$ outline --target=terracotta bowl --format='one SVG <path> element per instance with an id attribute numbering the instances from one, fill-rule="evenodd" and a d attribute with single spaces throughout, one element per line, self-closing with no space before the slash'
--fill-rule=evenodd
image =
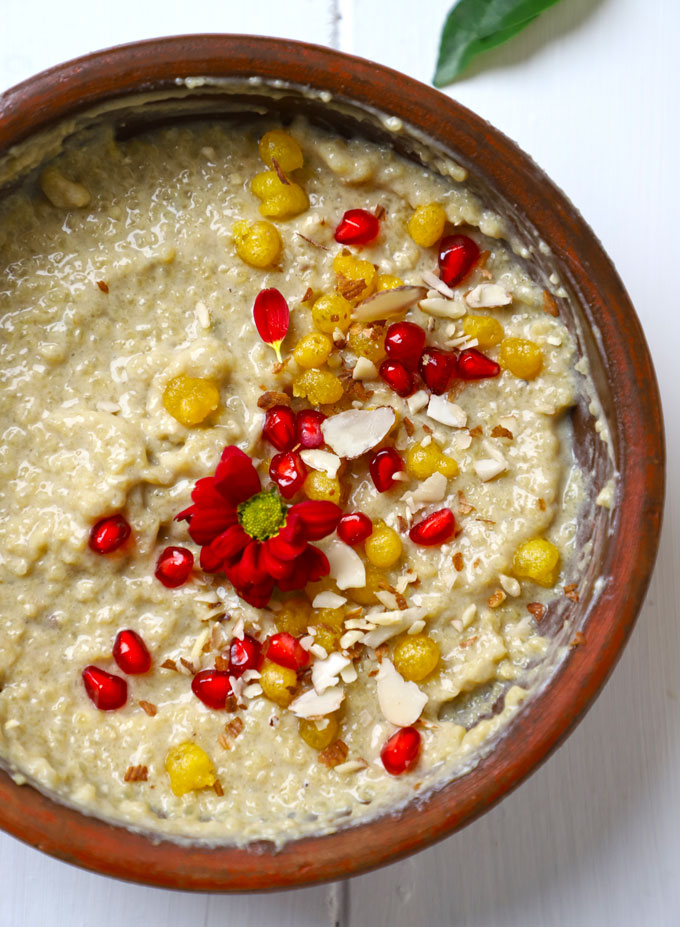
<path id="1" fill-rule="evenodd" d="M 227 118 L 257 111 L 301 112 L 340 133 L 361 134 L 392 145 L 408 157 L 422 159 L 438 151 L 452 155 L 469 170 L 472 185 L 487 203 L 510 217 L 520 238 L 533 251 L 528 263 L 539 281 L 558 271 L 575 309 L 565 320 L 588 359 L 609 426 L 619 479 L 615 506 L 610 510 L 589 504 L 581 521 L 581 540 L 593 539 L 592 556 L 584 575 L 577 577 L 582 594 L 577 605 L 561 597 L 542 625 L 557 643 L 574 644 L 543 685 L 524 705 L 489 754 L 470 772 L 401 811 L 326 836 L 293 841 L 277 852 L 267 845 L 213 848 L 156 840 L 81 814 L 0 773 L 0 826 L 27 843 L 67 861 L 112 876 L 181 889 L 233 891 L 272 890 L 346 877 L 398 859 L 451 833 L 490 808 L 541 764 L 569 733 L 593 701 L 620 656 L 643 600 L 657 551 L 664 491 L 664 442 L 660 403 L 654 371 L 637 316 L 613 265 L 578 212 L 529 157 L 490 125 L 441 93 L 387 68 L 324 48 L 264 38 L 208 35 L 162 39 L 103 51 L 46 71 L 0 97 L 0 156 L 16 157 L 16 145 L 68 118 L 87 125 L 103 107 L 125 137 L 153 124 L 203 115 Z M 603 476 L 610 468 L 604 443 L 594 436 L 591 417 L 583 401 L 572 413 L 578 454 L 585 472 Z"/>

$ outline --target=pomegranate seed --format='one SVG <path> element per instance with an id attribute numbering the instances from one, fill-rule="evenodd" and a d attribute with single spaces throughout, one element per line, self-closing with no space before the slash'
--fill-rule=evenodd
<path id="1" fill-rule="evenodd" d="M 276 288 L 269 288 L 261 291 L 256 298 L 253 310 L 254 321 L 260 337 L 274 349 L 279 361 L 281 361 L 280 346 L 289 328 L 289 310 L 286 300 Z"/>
<path id="2" fill-rule="evenodd" d="M 306 477 L 307 470 L 301 457 L 297 452 L 289 451 L 274 456 L 271 461 L 269 472 L 271 478 L 276 484 L 284 498 L 291 498 L 297 491 L 301 489 Z"/>
<path id="3" fill-rule="evenodd" d="M 295 637 L 287 632 L 281 632 L 272 636 L 265 644 L 265 654 L 268 659 L 282 666 L 298 671 L 305 668 L 309 664 L 310 658 L 308 653 L 302 647 Z"/>
<path id="4" fill-rule="evenodd" d="M 289 450 L 296 444 L 296 415 L 288 406 L 275 406 L 267 411 L 262 433 L 264 438 L 278 450 L 284 452 Z"/>
<path id="5" fill-rule="evenodd" d="M 461 282 L 471 270 L 479 258 L 480 250 L 476 242 L 468 236 L 462 235 L 445 236 L 440 242 L 438 260 L 440 271 L 440 276 L 443 282 L 449 286 L 454 286 Z"/>
<path id="6" fill-rule="evenodd" d="M 381 751 L 381 759 L 385 769 L 390 774 L 396 776 L 408 771 L 417 761 L 420 752 L 421 740 L 419 732 L 414 727 L 404 727 L 395 732 L 384 745 Z"/>
<path id="7" fill-rule="evenodd" d="M 384 360 L 379 369 L 379 373 L 384 382 L 398 395 L 402 397 L 406 397 L 412 393 L 414 388 L 414 377 L 401 361 Z"/>
<path id="8" fill-rule="evenodd" d="M 393 448 L 385 448 L 380 450 L 374 455 L 369 464 L 369 470 L 376 489 L 380 492 L 384 492 L 391 488 L 395 482 L 394 475 L 399 472 L 404 470 L 404 464 L 402 459 L 398 452 Z"/>
<path id="9" fill-rule="evenodd" d="M 297 417 L 296 434 L 297 441 L 304 449 L 310 449 L 322 447 L 324 443 L 324 439 L 321 426 L 326 417 L 322 412 L 315 410 L 307 409 L 299 412 Z"/>
<path id="10" fill-rule="evenodd" d="M 468 380 L 497 377 L 500 372 L 500 365 L 473 347 L 465 350 L 459 355 L 457 363 L 457 375 L 460 379 Z"/>
<path id="11" fill-rule="evenodd" d="M 454 515 L 449 508 L 444 508 L 429 515 L 410 529 L 409 536 L 412 541 L 421 546 L 436 546 L 446 542 L 454 536 L 456 527 Z"/>
<path id="12" fill-rule="evenodd" d="M 133 675 L 147 673 L 151 666 L 151 656 L 142 638 L 133 630 L 127 629 L 119 632 L 115 639 L 112 652 L 115 660 L 118 665 L 125 673 Z"/>
<path id="13" fill-rule="evenodd" d="M 436 395 L 440 395 L 448 389 L 449 384 L 457 369 L 457 360 L 456 355 L 439 349 L 427 347 L 420 358 L 419 370 L 420 374 L 429 390 Z"/>
<path id="14" fill-rule="evenodd" d="M 123 706 L 127 700 L 127 684 L 125 680 L 93 665 L 89 665 L 82 672 L 82 677 L 87 695 L 98 709 L 105 711 L 115 710 Z"/>
<path id="15" fill-rule="evenodd" d="M 346 211 L 335 232 L 335 240 L 340 244 L 364 245 L 372 241 L 378 236 L 380 229 L 380 223 L 376 216 L 364 209 L 352 209 Z"/>
<path id="16" fill-rule="evenodd" d="M 405 321 L 392 323 L 387 330 L 385 340 L 385 348 L 391 360 L 401 362 L 408 370 L 417 370 L 419 360 L 425 345 L 426 335 L 425 331 L 417 324 Z"/>
<path id="17" fill-rule="evenodd" d="M 351 513 L 345 515 L 341 518 L 337 528 L 338 535 L 343 542 L 350 546 L 354 546 L 365 540 L 372 534 L 373 526 L 371 519 L 363 513 Z"/>
<path id="18" fill-rule="evenodd" d="M 191 688 L 194 693 L 206 706 L 216 709 L 224 709 L 226 705 L 226 700 L 233 693 L 228 672 L 214 669 L 206 669 L 196 674 L 192 679 Z"/>
<path id="19" fill-rule="evenodd" d="M 129 524 L 121 513 L 99 520 L 90 531 L 89 545 L 92 550 L 99 554 L 108 554 L 120 548 L 130 536 L 131 529 Z"/>
<path id="20" fill-rule="evenodd" d="M 158 559 L 155 570 L 155 576 L 162 584 L 169 588 L 175 588 L 181 586 L 189 579 L 194 565 L 194 557 L 191 551 L 183 547 L 171 547 L 164 548 Z"/>
<path id="21" fill-rule="evenodd" d="M 258 669 L 261 664 L 261 652 L 262 646 L 260 642 L 248 635 L 244 635 L 243 639 L 234 638 L 231 642 L 229 650 L 229 673 L 236 678 L 240 677 L 246 670 L 253 669 Z"/>

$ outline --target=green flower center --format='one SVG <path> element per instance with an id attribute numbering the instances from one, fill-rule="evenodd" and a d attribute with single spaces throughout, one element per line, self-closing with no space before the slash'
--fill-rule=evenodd
<path id="1" fill-rule="evenodd" d="M 277 535 L 280 528 L 285 524 L 287 508 L 279 494 L 274 490 L 260 492 L 238 505 L 238 518 L 239 522 L 248 535 L 257 540 L 264 541 Z"/>

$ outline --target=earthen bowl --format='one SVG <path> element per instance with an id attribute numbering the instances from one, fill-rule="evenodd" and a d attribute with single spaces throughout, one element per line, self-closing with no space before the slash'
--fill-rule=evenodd
<path id="1" fill-rule="evenodd" d="M 172 888 L 217 891 L 273 890 L 341 878 L 376 867 L 423 848 L 473 820 L 517 786 L 561 743 L 591 704 L 619 658 L 642 603 L 656 556 L 664 491 L 664 442 L 660 403 L 654 371 L 640 325 L 622 283 L 596 237 L 566 197 L 525 154 L 493 127 L 444 95 L 390 69 L 324 48 L 265 38 L 209 35 L 162 39 L 102 51 L 41 73 L 0 96 L 0 158 L 16 159 L 16 146 L 67 118 L 88 125 L 94 109 L 108 109 L 121 135 L 130 135 L 156 123 L 205 115 L 232 119 L 235 113 L 276 110 L 286 118 L 297 111 L 341 133 L 360 134 L 391 144 L 409 157 L 420 158 L 432 151 L 451 155 L 470 170 L 470 181 L 488 203 L 510 217 L 521 240 L 531 251 L 529 262 L 539 279 L 557 271 L 574 306 L 565 319 L 587 357 L 610 429 L 618 479 L 616 503 L 611 510 L 590 505 L 582 521 L 581 540 L 593 539 L 592 558 L 579 580 L 579 604 L 561 598 L 543 625 L 558 644 L 574 644 L 543 686 L 522 707 L 502 737 L 472 771 L 398 812 L 322 837 L 292 841 L 278 851 L 267 845 L 212 848 L 157 840 L 84 815 L 57 802 L 28 785 L 20 787 L 0 771 L 0 825 L 11 834 L 59 858 L 108 875 Z M 609 467 L 605 445 L 594 434 L 591 415 L 582 401 L 572 415 L 580 460 L 586 471 L 603 477 Z"/>

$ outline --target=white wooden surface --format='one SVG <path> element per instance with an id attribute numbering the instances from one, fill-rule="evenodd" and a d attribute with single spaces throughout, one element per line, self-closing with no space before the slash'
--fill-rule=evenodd
<path id="1" fill-rule="evenodd" d="M 518 141 L 568 193 L 598 233 L 625 280 L 647 333 L 664 397 L 670 463 L 667 512 L 660 559 L 637 630 L 605 692 L 571 739 L 534 777 L 488 815 L 432 850 L 348 884 L 259 897 L 195 896 L 127 885 L 80 871 L 46 857 L 7 836 L 0 836 L 0 926 L 5 927 L 137 927 L 263 927 L 351 927 L 630 927 L 677 927 L 680 923 L 680 653 L 678 561 L 680 557 L 680 451 L 678 355 L 680 315 L 671 276 L 680 266 L 677 232 L 680 87 L 677 41 L 680 30 L 680 6 L 676 0 L 563 0 L 510 45 L 491 53 L 486 70 L 478 69 L 447 91 Z M 78 0 L 3 0 L 0 10 L 0 90 L 45 67 L 99 47 L 156 35 L 206 31 L 266 33 L 327 44 L 376 60 L 428 81 L 433 71 L 438 33 L 450 0 L 263 0 L 250 4 L 213 0 L 192 4 L 170 0 L 121 0 L 109 5 Z"/>

